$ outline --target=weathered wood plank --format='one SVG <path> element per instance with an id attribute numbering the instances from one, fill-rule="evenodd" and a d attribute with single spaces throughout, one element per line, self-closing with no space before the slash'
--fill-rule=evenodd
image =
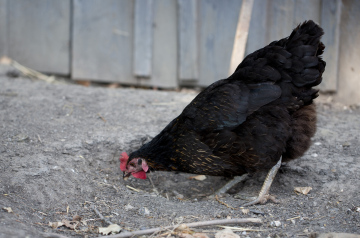
<path id="1" fill-rule="evenodd" d="M 176 22 L 177 10 L 176 1 L 162 0 L 154 0 L 154 13 L 153 54 L 152 77 L 148 79 L 139 79 L 138 81 L 141 85 L 168 88 L 174 88 L 178 86 L 177 75 L 177 20 Z"/>
<path id="2" fill-rule="evenodd" d="M 124 0 L 120 1 L 114 0 L 103 1 L 91 0 L 73 0 L 73 26 L 72 43 L 73 41 L 72 54 L 73 58 L 72 63 L 72 78 L 79 79 L 136 84 L 132 69 L 133 59 L 133 14 L 134 10 L 133 1 L 129 0 Z"/>
<path id="3" fill-rule="evenodd" d="M 206 86 L 218 80 L 229 76 L 228 72 L 230 63 L 233 43 L 235 35 L 239 12 L 242 2 L 237 0 L 228 0 L 224 1 L 212 0 L 202 0 L 199 7 L 200 11 L 200 37 L 199 41 L 200 53 L 200 69 L 199 86 Z"/>
<path id="4" fill-rule="evenodd" d="M 295 3 L 293 26 L 293 28 L 306 20 L 310 20 L 310 19 L 318 23 L 320 23 L 321 2 L 321 0 L 296 0 Z"/>
<path id="5" fill-rule="evenodd" d="M 269 0 L 268 2 L 267 35 L 267 42 L 269 43 L 273 41 L 278 40 L 284 37 L 288 36 L 294 27 L 293 20 L 294 12 L 295 0 Z"/>
<path id="6" fill-rule="evenodd" d="M 360 103 L 360 95 L 359 91 L 360 85 L 360 47 L 357 46 L 360 44 L 360 1 L 354 0 L 343 0 L 340 30 L 340 43 L 339 66 L 339 77 L 338 90 L 336 96 L 337 99 L 342 102 L 348 104 Z"/>
<path id="7" fill-rule="evenodd" d="M 186 81 L 197 81 L 199 77 L 198 47 L 198 13 L 197 9 L 198 1 L 188 0 L 178 0 L 178 15 L 179 17 L 178 22 L 179 26 L 178 27 L 179 47 L 178 51 L 179 57 L 179 80 L 186 84 Z"/>
<path id="8" fill-rule="evenodd" d="M 8 1 L 8 43 L 8 55 L 15 60 L 24 65 L 33 69 L 49 73 L 66 74 L 70 74 L 70 0 L 59 1 L 45 0 L 18 0 L 16 1 Z"/>
<path id="9" fill-rule="evenodd" d="M 341 0 L 328 0 L 322 2 L 321 11 L 321 25 L 324 30 L 325 34 L 322 40 L 326 47 L 324 54 L 324 58 L 327 63 L 326 70 L 323 76 L 324 80 L 320 86 L 320 90 L 325 91 L 337 91 L 338 77 L 339 51 L 340 37 L 341 6 Z"/>
<path id="10" fill-rule="evenodd" d="M 278 40 L 289 35 L 294 28 L 303 21 L 311 19 L 319 23 L 320 17 L 320 0 L 270 0 L 266 1 L 260 0 L 255 0 L 253 10 L 247 47 L 247 54 L 251 53 L 258 49 L 263 47 L 273 41 Z"/>
<path id="11" fill-rule="evenodd" d="M 255 0 L 243 0 L 239 15 L 236 31 L 233 48 L 229 70 L 229 74 L 232 74 L 235 70 L 240 62 L 243 60 L 246 48 L 246 42 L 247 42 L 250 23 L 253 4 Z"/>
<path id="12" fill-rule="evenodd" d="M 262 0 L 255 0 L 254 2 L 250 24 L 248 39 L 246 48 L 246 52 L 245 54 L 247 55 L 263 47 L 269 43 L 266 38 L 267 34 L 267 3 Z"/>
<path id="13" fill-rule="evenodd" d="M 3 56 L 8 55 L 8 53 L 7 46 L 8 48 L 7 41 L 7 22 L 8 24 L 7 17 L 7 0 L 0 0 L 0 58 Z"/>
<path id="14" fill-rule="evenodd" d="M 134 25 L 134 61 L 133 65 L 134 69 L 134 74 L 139 77 L 151 77 L 152 65 L 153 34 L 153 0 L 135 0 Z"/>

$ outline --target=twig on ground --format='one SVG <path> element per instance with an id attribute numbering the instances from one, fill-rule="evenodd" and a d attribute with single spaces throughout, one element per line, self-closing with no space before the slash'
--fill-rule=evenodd
<path id="1" fill-rule="evenodd" d="M 258 218 L 237 218 L 233 219 L 229 219 L 215 220 L 189 223 L 185 224 L 188 228 L 206 226 L 216 225 L 227 224 L 248 223 L 262 223 L 262 220 Z M 141 230 L 132 232 L 127 232 L 121 233 L 117 235 L 105 236 L 100 236 L 103 238 L 123 238 L 143 235 L 150 234 L 164 230 L 176 228 L 180 225 L 174 225 L 176 226 L 171 226 L 154 228 L 145 230 Z"/>
<path id="2" fill-rule="evenodd" d="M 220 200 L 218 197 L 218 195 L 215 195 L 215 198 L 220 204 L 225 205 L 225 206 L 234 210 L 235 210 L 237 209 L 233 207 Z"/>
<path id="3" fill-rule="evenodd" d="M 321 219 L 325 217 L 326 216 L 320 216 L 322 217 L 313 218 L 308 220 L 312 220 L 310 221 Z"/>
<path id="4" fill-rule="evenodd" d="M 26 76 L 33 78 L 34 78 L 46 81 L 46 82 L 50 83 L 54 82 L 55 78 L 54 76 L 49 76 L 41 73 L 37 71 L 24 66 L 13 60 L 11 60 L 11 65 L 14 67 Z"/>
<path id="5" fill-rule="evenodd" d="M 156 188 L 151 178 L 151 176 L 152 175 L 148 174 L 148 177 L 153 187 L 154 192 L 158 195 L 159 195 L 158 189 Z"/>
<path id="6" fill-rule="evenodd" d="M 42 143 L 42 141 L 38 133 L 37 136 L 40 143 Z"/>
<path id="7" fill-rule="evenodd" d="M 120 192 L 118 188 L 117 189 L 116 185 L 113 185 L 113 187 L 117 192 L 118 194 Z"/>
<path id="8" fill-rule="evenodd" d="M 101 113 L 97 113 L 97 114 L 99 117 L 101 119 L 105 122 L 107 122 L 105 118 L 104 117 L 99 114 Z"/>
<path id="9" fill-rule="evenodd" d="M 105 222 L 110 225 L 113 224 L 113 223 L 103 216 L 97 209 L 94 205 L 92 205 L 90 206 L 99 217 Z"/>
<path id="10" fill-rule="evenodd" d="M 259 232 L 264 231 L 266 230 L 257 229 L 247 228 L 237 227 L 223 226 L 219 225 L 218 227 L 220 227 L 226 229 L 226 228 L 237 231 L 248 231 Z"/>
<path id="11" fill-rule="evenodd" d="M 171 233 L 172 235 L 174 231 L 177 227 L 178 226 L 173 226 L 172 229 L 167 229 L 161 230 L 161 229 L 156 232 L 155 232 L 149 236 L 151 238 L 157 236 L 155 237 L 160 237 L 167 236 L 167 238 L 171 236 Z M 158 235 L 157 234 L 163 231 L 167 231 L 165 233 Z"/>
<path id="12" fill-rule="evenodd" d="M 128 185 L 126 185 L 126 187 L 134 191 L 138 192 L 142 191 L 141 190 L 134 188 Z"/>

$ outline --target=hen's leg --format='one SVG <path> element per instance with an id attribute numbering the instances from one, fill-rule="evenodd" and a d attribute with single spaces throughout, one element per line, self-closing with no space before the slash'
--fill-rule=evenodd
<path id="1" fill-rule="evenodd" d="M 231 188 L 238 183 L 244 180 L 248 177 L 248 174 L 244 174 L 240 176 L 236 176 L 222 187 L 214 193 L 216 194 L 214 195 L 217 195 L 225 193 Z"/>
<path id="2" fill-rule="evenodd" d="M 272 200 L 273 202 L 277 203 L 277 202 L 273 196 L 269 195 L 269 191 L 272 183 L 281 165 L 282 158 L 280 156 L 280 158 L 276 165 L 272 167 L 272 168 L 268 173 L 261 189 L 257 198 L 254 200 L 245 204 L 241 206 L 243 207 L 248 206 L 256 204 L 262 204 L 266 203 L 268 199 Z"/>

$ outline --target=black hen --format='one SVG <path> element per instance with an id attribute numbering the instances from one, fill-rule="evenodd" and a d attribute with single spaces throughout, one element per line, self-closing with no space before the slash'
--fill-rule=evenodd
<path id="1" fill-rule="evenodd" d="M 124 178 L 132 174 L 138 178 L 146 178 L 145 172 L 149 169 L 165 171 L 176 171 L 208 175 L 232 177 L 264 170 L 269 170 L 277 164 L 270 179 L 275 175 L 281 161 L 289 161 L 302 155 L 310 146 L 310 138 L 314 135 L 316 128 L 316 114 L 315 107 L 312 103 L 314 98 L 318 97 L 318 90 L 312 88 L 321 83 L 324 70 L 326 65 L 321 56 L 325 47 L 320 40 L 323 30 L 311 20 L 305 22 L 294 29 L 289 37 L 273 42 L 267 46 L 247 56 L 230 77 L 213 83 L 203 91 L 184 109 L 182 113 L 171 122 L 151 141 L 143 146 L 138 150 L 131 153 L 129 157 L 124 152 L 121 158 L 121 168 L 124 172 Z M 254 203 L 263 201 L 263 197 Z M 268 189 L 262 192 L 267 195 Z"/>

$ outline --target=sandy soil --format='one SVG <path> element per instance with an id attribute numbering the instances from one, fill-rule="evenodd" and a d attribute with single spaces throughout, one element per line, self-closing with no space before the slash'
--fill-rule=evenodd
<path id="1" fill-rule="evenodd" d="M 130 179 L 126 182 L 122 178 L 118 158 L 122 151 L 130 152 L 154 136 L 191 101 L 196 94 L 133 89 L 113 89 L 98 87 L 85 87 L 69 84 L 52 84 L 20 78 L 9 78 L 2 74 L 0 81 L 0 237 L 60 237 L 53 234 L 69 237 L 98 237 L 97 228 L 107 226 L 95 211 L 93 206 L 108 220 L 121 226 L 124 231 L 137 230 L 182 223 L 217 219 L 254 217 L 263 219 L 261 224 L 243 224 L 238 226 L 260 230 L 235 232 L 242 237 L 306 237 L 313 233 L 341 232 L 360 233 L 360 108 L 355 106 L 348 107 L 331 101 L 329 97 L 323 96 L 318 100 L 318 130 L 310 150 L 301 158 L 282 166 L 270 191 L 279 200 L 279 204 L 270 203 L 250 207 L 248 215 L 238 207 L 245 202 L 242 198 L 257 195 L 265 175 L 256 175 L 234 188 L 227 194 L 218 199 L 206 197 L 227 182 L 221 177 L 208 177 L 204 181 L 190 180 L 190 174 L 156 172 L 151 175 L 154 186 L 147 180 Z M 81 221 L 74 230 L 64 226 L 55 229 L 49 226 L 49 222 L 72 220 L 75 215 L 81 216 Z M 211 237 L 222 228 L 213 226 L 194 230 L 205 232 Z M 308 195 L 295 193 L 293 187 L 312 187 Z M 132 191 L 127 185 L 137 189 Z"/>

